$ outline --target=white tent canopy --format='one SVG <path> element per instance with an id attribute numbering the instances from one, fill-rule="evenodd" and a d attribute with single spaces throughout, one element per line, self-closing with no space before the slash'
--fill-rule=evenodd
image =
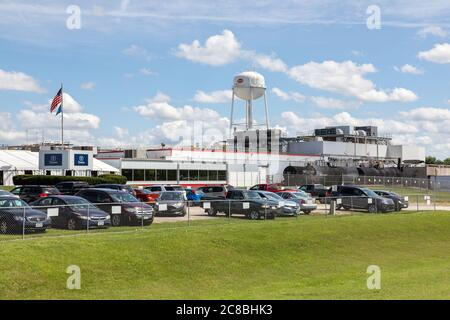
<path id="1" fill-rule="evenodd" d="M 30 151 L 20 150 L 0 150 L 0 171 L 3 171 L 3 185 L 12 185 L 12 178 L 14 175 L 23 174 L 27 171 L 31 171 L 35 174 L 44 174 L 39 168 L 39 153 Z M 121 171 L 112 166 L 94 158 L 92 171 L 96 171 L 100 173 L 118 173 Z M 57 174 L 56 172 L 52 174 Z"/>

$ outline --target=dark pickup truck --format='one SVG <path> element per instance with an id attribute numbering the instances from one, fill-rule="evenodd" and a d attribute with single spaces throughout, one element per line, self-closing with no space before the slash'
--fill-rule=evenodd
<path id="1" fill-rule="evenodd" d="M 274 219 L 277 215 L 282 213 L 282 207 L 275 201 L 263 199 L 256 191 L 240 190 L 231 190 L 227 192 L 226 199 L 222 200 L 214 201 L 210 203 L 211 208 L 206 212 L 211 216 L 215 216 L 219 213 L 225 213 L 225 215 L 244 215 L 249 219 L 253 220 L 264 219 Z"/>
<path id="2" fill-rule="evenodd" d="M 317 198 L 322 198 L 327 197 L 331 195 L 331 189 L 327 188 L 321 184 L 308 184 L 306 185 L 302 185 L 299 189 L 307 193 L 309 193 L 312 197 Z M 322 203 L 323 203 L 320 199 L 318 200 Z"/>

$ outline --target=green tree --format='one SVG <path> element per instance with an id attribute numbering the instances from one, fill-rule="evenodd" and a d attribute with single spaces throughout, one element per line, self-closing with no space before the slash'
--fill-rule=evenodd
<path id="1" fill-rule="evenodd" d="M 436 164 L 437 159 L 436 158 L 436 157 L 431 156 L 427 156 L 425 159 L 425 163 L 428 164 Z"/>

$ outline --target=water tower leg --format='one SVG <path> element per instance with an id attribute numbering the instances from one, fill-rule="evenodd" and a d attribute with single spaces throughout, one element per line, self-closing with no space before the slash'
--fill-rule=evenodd
<path id="1" fill-rule="evenodd" d="M 266 124 L 266 128 L 268 131 L 269 127 L 269 119 L 268 108 L 266 92 L 264 90 L 264 98 L 265 108 Z"/>
<path id="2" fill-rule="evenodd" d="M 248 129 L 251 129 L 253 125 L 253 104 L 252 106 L 253 98 L 253 88 L 250 88 L 250 100 L 248 102 Z"/>
<path id="3" fill-rule="evenodd" d="M 232 132 L 233 132 L 232 128 L 233 124 L 234 111 L 234 107 L 235 97 L 234 89 L 233 88 L 232 97 L 231 111 L 230 122 L 230 137 L 232 136 Z"/>

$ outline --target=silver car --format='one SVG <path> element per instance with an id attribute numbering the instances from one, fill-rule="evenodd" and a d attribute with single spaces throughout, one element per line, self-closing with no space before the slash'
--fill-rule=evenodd
<path id="1" fill-rule="evenodd" d="M 282 215 L 289 216 L 295 216 L 299 215 L 301 210 L 300 206 L 297 202 L 284 199 L 279 195 L 276 193 L 271 192 L 267 191 L 257 191 L 260 196 L 265 199 L 277 201 L 279 205 L 283 208 L 282 211 Z"/>
<path id="2" fill-rule="evenodd" d="M 300 210 L 304 212 L 306 214 L 310 214 L 312 211 L 317 209 L 317 206 L 315 202 L 315 199 L 310 196 L 304 192 L 294 191 L 295 192 L 286 191 L 285 191 L 277 193 L 285 200 L 293 201 L 300 205 Z"/>
<path id="3" fill-rule="evenodd" d="M 185 216 L 187 212 L 187 208 L 186 204 L 187 202 L 186 196 L 184 191 L 164 191 L 156 201 L 155 207 L 157 215 L 162 216 L 166 215 L 167 216 L 175 215 L 180 216 Z"/>

